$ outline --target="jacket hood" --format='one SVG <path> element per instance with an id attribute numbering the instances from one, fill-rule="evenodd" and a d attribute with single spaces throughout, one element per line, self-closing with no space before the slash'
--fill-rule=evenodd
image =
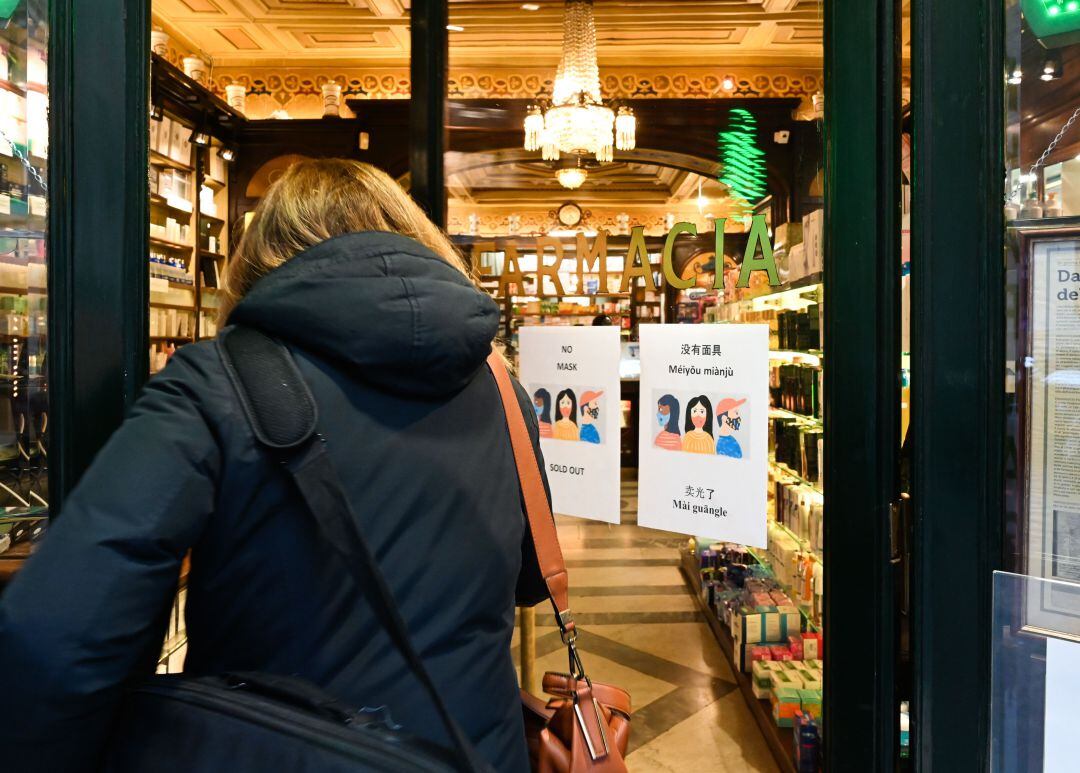
<path id="1" fill-rule="evenodd" d="M 370 384 L 416 396 L 439 396 L 463 389 L 486 360 L 498 328 L 499 310 L 493 299 L 473 287 L 469 279 L 415 240 L 393 233 L 365 232 L 335 237 L 300 253 L 258 281 L 230 314 L 229 323 L 252 326 L 287 343 L 344 365 Z"/>

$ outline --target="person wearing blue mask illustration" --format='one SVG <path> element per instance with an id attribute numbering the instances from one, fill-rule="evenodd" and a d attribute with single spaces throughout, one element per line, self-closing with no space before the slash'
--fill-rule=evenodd
<path id="1" fill-rule="evenodd" d="M 539 436 L 542 438 L 549 438 L 553 437 L 551 418 L 551 399 L 550 392 L 544 388 L 536 389 L 533 395 L 533 402 L 538 421 L 539 429 Z"/>
<path id="2" fill-rule="evenodd" d="M 658 424 L 661 428 L 654 441 L 654 445 L 659 448 L 678 451 L 682 449 L 682 442 L 679 423 L 680 415 L 680 403 L 673 395 L 665 394 L 658 400 L 657 417 Z"/>
<path id="3" fill-rule="evenodd" d="M 745 403 L 746 399 L 737 400 L 733 398 L 724 398 L 716 405 L 717 428 L 716 454 L 738 459 L 743 456 L 740 444 L 734 435 L 740 428 L 742 420 L 739 407 Z"/>
<path id="4" fill-rule="evenodd" d="M 584 442 L 596 444 L 601 444 L 601 438 L 596 423 L 600 414 L 599 398 L 603 396 L 603 391 L 587 391 L 582 395 L 580 408 L 581 418 L 581 424 L 579 432 L 579 439 Z"/>

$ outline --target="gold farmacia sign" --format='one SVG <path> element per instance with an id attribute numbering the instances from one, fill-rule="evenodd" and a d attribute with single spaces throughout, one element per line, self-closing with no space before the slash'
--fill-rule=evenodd
<path id="1" fill-rule="evenodd" d="M 498 296 L 508 295 L 511 285 L 516 285 L 519 293 L 523 292 L 526 273 L 534 273 L 538 286 L 543 286 L 543 277 L 547 276 L 554 286 L 556 296 L 565 294 L 558 272 L 564 260 L 564 243 L 555 236 L 535 237 L 534 247 L 537 258 L 537 267 L 535 273 L 521 270 L 517 240 L 477 242 L 472 245 L 473 256 L 478 258 L 480 254 L 501 251 L 505 256 L 499 280 Z M 752 219 L 737 287 L 744 288 L 749 286 L 751 274 L 755 271 L 767 271 L 770 285 L 779 285 L 780 281 L 764 215 L 755 215 Z M 585 273 L 599 273 L 599 288 L 606 288 L 608 276 L 607 231 L 601 229 L 591 241 L 583 232 L 576 235 L 576 247 L 578 287 L 585 288 Z M 628 292 L 634 279 L 641 277 L 646 289 L 653 291 L 658 289 L 648 255 L 643 225 L 631 228 L 630 240 L 620 282 L 620 292 Z M 672 257 L 676 241 L 680 235 L 697 236 L 696 224 L 688 222 L 675 223 L 666 236 L 662 253 L 660 286 L 666 284 L 677 289 L 688 289 L 696 285 L 693 278 L 682 278 L 675 272 Z M 720 261 L 724 253 L 724 230 L 727 218 L 714 219 L 715 253 Z M 723 289 L 723 271 L 716 271 L 713 289 Z M 580 292 L 585 296 L 597 293 Z M 477 259 L 473 265 L 481 265 Z"/>

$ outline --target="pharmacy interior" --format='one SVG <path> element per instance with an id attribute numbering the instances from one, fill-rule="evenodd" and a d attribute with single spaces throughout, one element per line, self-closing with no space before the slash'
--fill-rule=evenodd
<path id="1" fill-rule="evenodd" d="M 599 2 L 451 3 L 447 6 L 445 126 L 440 160 L 445 194 L 431 207 L 502 310 L 499 346 L 515 361 L 523 328 L 612 325 L 621 337 L 620 394 L 608 396 L 621 410 L 621 526 L 561 516 L 560 529 L 575 580 L 575 614 L 594 640 L 596 678 L 623 674 L 641 716 L 657 715 L 634 735 L 630 764 L 657 760 L 682 765 L 722 756 L 752 769 L 816 769 L 823 755 L 826 553 L 824 382 L 826 372 L 823 143 L 825 90 L 822 3 Z M 153 1 L 149 137 L 150 210 L 149 369 L 154 373 L 184 343 L 214 336 L 221 272 L 246 218 L 277 173 L 301 156 L 345 155 L 374 162 L 410 186 L 407 100 L 412 101 L 408 13 L 371 2 L 365 10 L 303 3 L 255 14 L 242 2 L 224 3 L 218 16 L 181 0 Z M 762 323 L 770 327 L 769 390 L 768 533 L 757 547 L 636 526 L 639 418 L 681 409 L 639 393 L 639 330 L 657 324 L 717 325 Z M 550 615 L 539 612 L 533 633 L 536 662 L 522 667 L 542 671 L 560 657 Z M 182 668 L 184 645 L 182 588 L 160 669 Z M 763 243 L 776 263 L 777 273 L 753 272 L 747 287 L 737 287 L 744 257 L 760 255 Z M 719 741 L 700 740 L 689 753 L 678 738 L 714 727 Z M 533 397 L 553 411 L 555 393 L 537 389 Z"/>
<path id="2" fill-rule="evenodd" d="M 529 328 L 607 327 L 619 337 L 618 385 L 605 398 L 618 412 L 621 475 L 616 522 L 558 516 L 583 646 L 593 677 L 625 685 L 635 698 L 631 769 L 890 770 L 932 753 L 919 747 L 920 690 L 948 691 L 948 679 L 923 680 L 919 657 L 956 632 L 916 615 L 924 575 L 912 570 L 920 545 L 919 494 L 966 488 L 905 472 L 924 469 L 951 422 L 946 409 L 920 424 L 920 447 L 911 448 L 908 424 L 945 401 L 957 417 L 968 396 L 935 392 L 918 401 L 919 375 L 945 373 L 973 352 L 951 352 L 910 310 L 945 303 L 909 269 L 936 224 L 908 243 L 921 195 L 908 185 L 920 167 L 970 141 L 911 156 L 931 64 L 913 74 L 912 58 L 944 41 L 933 10 L 900 0 L 492 1 L 116 0 L 0 0 L 6 66 L 2 154 L 0 300 L 10 412 L 0 416 L 0 439 L 10 436 L 10 458 L 0 463 L 0 491 L 10 499 L 0 560 L 12 572 L 40 536 L 48 500 L 57 505 L 142 384 L 181 346 L 216 335 L 223 271 L 251 212 L 274 179 L 299 157 L 345 156 L 373 163 L 397 178 L 449 233 L 502 311 L 499 345 L 515 360 Z M 640 425 L 677 450 L 729 455 L 740 426 L 732 402 L 664 400 L 641 388 L 640 342 L 651 326 L 709 330 L 745 325 L 768 328 L 768 402 L 754 410 L 768 430 L 761 498 L 764 538 L 750 545 L 716 533 L 648 528 L 639 523 Z M 565 666 L 553 618 L 542 609 L 515 642 L 526 673 Z M 185 651 L 183 577 L 158 669 L 181 670 Z M 49 400 L 43 376 L 46 325 L 50 331 Z M 985 79 L 982 58 L 953 63 Z M 949 678 L 976 670 L 954 662 Z M 543 422 L 545 396 L 533 392 Z"/>

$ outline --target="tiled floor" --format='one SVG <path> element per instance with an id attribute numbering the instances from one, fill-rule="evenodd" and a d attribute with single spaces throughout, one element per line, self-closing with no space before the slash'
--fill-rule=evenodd
<path id="1" fill-rule="evenodd" d="M 613 683 L 630 690 L 633 704 L 632 737 L 627 763 L 631 771 L 776 771 L 776 766 L 735 683 L 729 665 L 686 588 L 678 567 L 678 550 L 687 538 L 636 526 L 636 482 L 624 482 L 622 524 L 617 526 L 559 516 L 559 533 L 571 580 L 571 606 L 580 631 L 579 642 L 584 664 L 593 680 Z M 566 656 L 548 609 L 537 608 L 537 672 L 566 669 Z"/>

